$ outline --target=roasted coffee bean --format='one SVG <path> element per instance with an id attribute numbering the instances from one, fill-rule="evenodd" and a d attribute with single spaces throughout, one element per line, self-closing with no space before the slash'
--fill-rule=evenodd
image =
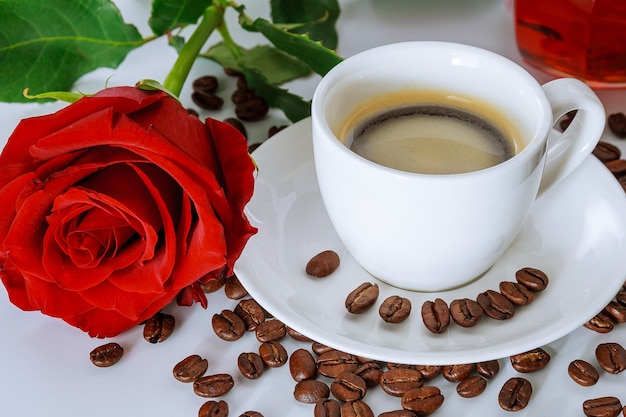
<path id="1" fill-rule="evenodd" d="M 384 321 L 390 323 L 399 323 L 405 320 L 410 315 L 411 309 L 411 303 L 408 298 L 392 295 L 384 300 L 379 309 L 379 314 Z"/>
<path id="2" fill-rule="evenodd" d="M 538 291 L 543 291 L 547 286 L 549 282 L 548 276 L 542 271 L 538 269 L 530 267 L 524 267 L 517 271 L 515 275 L 516 280 L 521 284 L 527 287 L 529 290 L 537 292 Z"/>
<path id="3" fill-rule="evenodd" d="M 122 358 L 124 351 L 121 345 L 115 342 L 111 342 L 97 347 L 90 352 L 90 359 L 93 364 L 98 367 L 108 367 L 113 365 L 117 363 Z"/>
<path id="4" fill-rule="evenodd" d="M 318 342 L 313 342 L 311 347 L 313 352 L 319 356 L 326 352 L 333 351 L 336 349 Z"/>
<path id="5" fill-rule="evenodd" d="M 339 400 L 344 402 L 349 401 L 354 401 L 362 399 L 365 395 L 367 391 L 367 387 L 365 381 L 359 376 L 351 372 L 344 372 L 335 378 L 330 385 L 330 390 L 334 397 Z"/>
<path id="6" fill-rule="evenodd" d="M 307 379 L 315 379 L 317 376 L 317 367 L 316 362 L 312 354 L 308 350 L 300 348 L 294 351 L 289 358 L 289 368 L 292 378 L 297 382 Z"/>
<path id="7" fill-rule="evenodd" d="M 221 276 L 221 277 L 214 279 L 211 280 L 204 283 L 200 283 L 201 289 L 202 287 L 203 292 L 208 293 L 212 293 L 217 291 L 223 288 L 225 284 L 226 280 L 226 276 Z"/>
<path id="8" fill-rule="evenodd" d="M 297 341 L 304 342 L 312 342 L 314 341 L 307 336 L 299 332 L 288 326 L 286 326 L 286 331 L 289 336 L 293 339 Z"/>
<path id="9" fill-rule="evenodd" d="M 372 387 L 378 385 L 380 382 L 381 377 L 383 373 L 383 369 L 379 363 L 374 361 L 368 361 L 360 364 L 353 372 L 361 377 L 366 383 L 367 387 Z"/>
<path id="10" fill-rule="evenodd" d="M 626 306 L 626 290 L 622 289 L 623 290 L 619 291 L 615 298 L 616 298 L 616 301 L 621 305 Z"/>
<path id="11" fill-rule="evenodd" d="M 259 347 L 259 353 L 266 365 L 271 368 L 274 368 L 282 366 L 287 363 L 288 359 L 288 354 L 286 350 L 283 345 L 276 341 L 263 342 Z"/>
<path id="12" fill-rule="evenodd" d="M 239 355 L 237 361 L 238 367 L 241 373 L 245 378 L 250 379 L 257 379 L 263 374 L 265 366 L 264 360 L 262 359 L 260 355 L 254 352 L 244 352 Z"/>
<path id="13" fill-rule="evenodd" d="M 286 336 L 287 332 L 286 327 L 284 323 L 276 319 L 272 319 L 270 320 L 266 320 L 262 322 L 256 327 L 255 332 L 256 337 L 259 342 L 264 342 L 276 340 L 280 340 Z"/>
<path id="14" fill-rule="evenodd" d="M 235 113 L 240 120 L 247 121 L 257 121 L 263 118 L 268 113 L 269 109 L 268 104 L 261 98 L 258 97 L 239 102 L 235 107 Z"/>
<path id="15" fill-rule="evenodd" d="M 559 121 L 559 127 L 561 131 L 565 131 L 569 126 L 573 120 L 577 112 L 576 109 L 565 114 Z"/>
<path id="16" fill-rule="evenodd" d="M 594 385 L 598 382 L 599 378 L 599 374 L 597 370 L 593 365 L 588 362 L 581 359 L 576 359 L 569 364 L 568 369 L 568 373 L 571 379 L 575 382 L 582 386 L 590 386 Z"/>
<path id="17" fill-rule="evenodd" d="M 618 159 L 621 157 L 621 150 L 616 146 L 610 143 L 603 141 L 599 141 L 595 147 L 593 151 L 594 156 L 596 156 L 600 161 L 605 162 Z"/>
<path id="18" fill-rule="evenodd" d="M 542 348 L 538 348 L 522 353 L 510 356 L 510 361 L 513 368 L 520 373 L 531 373 L 543 369 L 549 362 L 551 358 L 549 354 Z"/>
<path id="19" fill-rule="evenodd" d="M 498 360 L 489 360 L 487 361 L 480 362 L 476 364 L 476 370 L 478 374 L 488 379 L 495 377 L 499 373 L 500 367 Z"/>
<path id="20" fill-rule="evenodd" d="M 510 300 L 514 305 L 520 306 L 524 306 L 530 304 L 535 298 L 535 294 L 525 286 L 517 282 L 503 281 L 499 285 L 500 293 Z"/>
<path id="21" fill-rule="evenodd" d="M 186 108 L 187 113 L 196 117 L 198 117 L 200 116 L 198 111 L 192 108 Z"/>
<path id="22" fill-rule="evenodd" d="M 335 378 L 343 372 L 353 372 L 360 365 L 356 357 L 356 356 L 337 350 L 333 350 L 322 353 L 317 359 L 317 367 L 319 373 L 330 378 Z"/>
<path id="23" fill-rule="evenodd" d="M 225 118 L 223 121 L 228 124 L 229 124 L 234 127 L 241 133 L 243 137 L 247 139 L 247 131 L 245 125 L 239 120 L 235 118 L 229 117 L 230 118 Z"/>
<path id="24" fill-rule="evenodd" d="M 218 90 L 219 84 L 217 77 L 210 75 L 207 75 L 199 77 L 192 82 L 192 87 L 193 91 L 199 91 L 208 93 L 212 93 Z"/>
<path id="25" fill-rule="evenodd" d="M 419 417 L 418 414 L 410 410 L 396 410 L 392 411 L 384 412 L 378 415 L 378 417 Z"/>
<path id="26" fill-rule="evenodd" d="M 604 164 L 613 175 L 618 178 L 622 177 L 626 175 L 626 160 L 620 159 L 616 160 L 614 160 L 606 162 Z"/>
<path id="27" fill-rule="evenodd" d="M 444 332 L 449 327 L 450 319 L 450 311 L 446 302 L 442 298 L 438 298 L 433 301 L 428 300 L 423 303 L 421 309 L 421 317 L 426 328 L 433 333 L 439 334 Z"/>
<path id="28" fill-rule="evenodd" d="M 240 416 L 238 417 L 264 417 L 260 412 L 254 411 L 245 411 L 244 413 L 240 414 Z"/>
<path id="29" fill-rule="evenodd" d="M 371 409 L 365 402 L 361 400 L 347 402 L 343 404 L 341 413 L 342 417 L 374 417 L 373 411 Z"/>
<path id="30" fill-rule="evenodd" d="M 610 374 L 617 374 L 626 370 L 626 350 L 618 343 L 602 343 L 598 345 L 595 351 L 596 358 L 600 367 Z"/>
<path id="31" fill-rule="evenodd" d="M 619 138 L 626 138 L 626 116 L 623 112 L 614 113 L 609 115 L 607 119 L 607 124 L 612 133 Z"/>
<path id="32" fill-rule="evenodd" d="M 473 364 L 461 364 L 449 365 L 443 366 L 442 371 L 442 376 L 447 380 L 453 382 L 459 382 L 464 379 L 470 376 L 476 369 L 476 365 L 472 363 Z"/>
<path id="33" fill-rule="evenodd" d="M 196 379 L 204 375 L 208 368 L 208 361 L 196 354 L 187 357 L 175 365 L 173 369 L 173 374 L 174 378 L 181 382 L 187 383 L 192 382 Z"/>
<path id="34" fill-rule="evenodd" d="M 483 315 L 482 307 L 474 300 L 467 298 L 455 299 L 450 304 L 450 314 L 453 321 L 460 326 L 465 327 L 473 327 L 482 319 Z"/>
<path id="35" fill-rule="evenodd" d="M 293 395 L 296 400 L 303 403 L 314 404 L 321 400 L 329 397 L 330 393 L 330 389 L 327 384 L 319 380 L 302 380 L 296 384 Z"/>
<path id="36" fill-rule="evenodd" d="M 498 402 L 501 408 L 507 411 L 518 411 L 525 408 L 529 403 L 532 392 L 532 386 L 528 380 L 518 377 L 513 377 L 506 381 L 499 392 L 498 398 Z"/>
<path id="37" fill-rule="evenodd" d="M 283 130 L 288 126 L 286 125 L 283 125 L 279 126 L 272 126 L 268 129 L 267 136 L 268 138 Z"/>
<path id="38" fill-rule="evenodd" d="M 238 88 L 231 96 L 231 101 L 236 105 L 243 102 L 259 98 L 253 90 L 249 88 L 245 87 L 246 88 Z"/>
<path id="39" fill-rule="evenodd" d="M 234 312 L 241 317 L 248 331 L 254 331 L 259 324 L 265 321 L 266 313 L 264 309 L 253 299 L 245 299 L 240 301 L 234 309 Z"/>
<path id="40" fill-rule="evenodd" d="M 209 400 L 203 404 L 200 408 L 198 413 L 198 417 L 228 417 L 228 411 L 229 413 L 228 405 L 225 401 L 221 400 L 218 402 L 213 400 Z"/>
<path id="41" fill-rule="evenodd" d="M 234 387 L 234 380 L 230 374 L 214 374 L 212 375 L 204 376 L 197 379 L 193 382 L 193 389 L 195 394 L 202 397 L 212 398 L 221 396 L 229 392 Z"/>
<path id="42" fill-rule="evenodd" d="M 441 374 L 443 366 L 433 365 L 417 365 L 413 368 L 420 372 L 425 380 L 428 380 L 433 378 Z"/>
<path id="43" fill-rule="evenodd" d="M 228 341 L 234 341 L 239 339 L 246 333 L 246 326 L 241 317 L 232 311 L 225 309 L 221 313 L 212 315 L 212 327 L 216 335 L 222 339 Z"/>
<path id="44" fill-rule="evenodd" d="M 486 388 L 487 382 L 482 376 L 478 375 L 474 375 L 466 378 L 459 382 L 456 388 L 458 395 L 464 398 L 473 398 L 483 393 Z"/>
<path id="45" fill-rule="evenodd" d="M 145 322 L 143 332 L 143 336 L 146 341 L 153 344 L 162 342 L 169 338 L 173 332 L 175 327 L 175 320 L 174 316 L 165 313 L 159 312 Z"/>
<path id="46" fill-rule="evenodd" d="M 498 292 L 493 290 L 488 290 L 479 294 L 476 299 L 477 303 L 481 306 L 485 315 L 497 320 L 504 320 L 509 319 L 514 316 L 515 310 L 514 304 L 507 298 Z"/>
<path id="47" fill-rule="evenodd" d="M 314 417 L 341 417 L 341 407 L 340 403 L 336 400 L 327 398 L 323 398 L 315 403 L 314 413 Z"/>
<path id="48" fill-rule="evenodd" d="M 206 110 L 217 110 L 221 109 L 225 101 L 220 97 L 213 93 L 204 92 L 200 91 L 194 91 L 191 95 L 192 101 L 199 107 Z"/>
<path id="49" fill-rule="evenodd" d="M 379 293 L 379 288 L 376 283 L 366 282 L 360 285 L 348 295 L 345 301 L 345 307 L 350 313 L 357 314 L 362 313 L 371 307 L 377 300 Z"/>
<path id="50" fill-rule="evenodd" d="M 226 297 L 230 299 L 237 300 L 241 299 L 247 295 L 249 295 L 247 291 L 243 286 L 236 275 L 233 275 L 226 278 L 226 281 L 224 286 L 224 290 Z"/>
<path id="51" fill-rule="evenodd" d="M 598 333 L 607 333 L 611 332 L 614 328 L 614 322 L 611 316 L 605 312 L 601 311 L 587 322 L 584 325 L 585 328 L 592 330 Z"/>
<path id="52" fill-rule="evenodd" d="M 418 370 L 409 368 L 392 368 L 382 373 L 380 384 L 381 388 L 388 394 L 393 396 L 400 397 L 409 390 L 423 386 L 423 376 Z"/>
<path id="53" fill-rule="evenodd" d="M 333 273 L 340 265 L 340 257 L 334 250 L 325 250 L 312 257 L 306 264 L 305 271 L 308 275 L 318 278 L 326 277 Z"/>
<path id="54" fill-rule="evenodd" d="M 622 405 L 619 399 L 611 396 L 585 400 L 582 406 L 584 414 L 589 417 L 617 417 L 622 411 Z"/>
<path id="55" fill-rule="evenodd" d="M 605 307 L 604 312 L 606 313 L 617 323 L 626 323 L 626 305 L 621 304 L 617 301 L 612 301 Z"/>
<path id="56" fill-rule="evenodd" d="M 420 416 L 424 416 L 434 413 L 443 403 L 444 397 L 441 393 L 440 389 L 434 386 L 425 386 L 413 389 L 405 393 L 402 397 L 401 404 L 404 409 L 410 410 L 415 412 Z"/>

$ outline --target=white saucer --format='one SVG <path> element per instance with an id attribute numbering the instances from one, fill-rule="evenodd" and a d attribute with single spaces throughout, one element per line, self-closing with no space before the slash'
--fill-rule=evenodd
<path id="1" fill-rule="evenodd" d="M 249 292 L 264 308 L 291 327 L 319 342 L 347 352 L 378 360 L 414 364 L 457 364 L 500 358 L 548 344 L 585 323 L 606 305 L 624 282 L 626 273 L 626 197 L 623 190 L 604 166 L 595 157 L 589 157 L 577 171 L 538 200 L 518 237 L 496 265 L 479 280 L 457 289 L 438 293 L 423 293 L 400 290 L 377 280 L 362 269 L 349 254 L 337 236 L 328 218 L 319 193 L 312 156 L 311 126 L 308 118 L 277 134 L 255 151 L 253 156 L 259 168 L 254 195 L 246 210 L 250 220 L 260 230 L 249 242 L 236 265 L 236 274 Z M 515 316 L 505 322 L 486 318 L 473 328 L 465 329 L 452 323 L 446 333 L 435 335 L 426 330 L 421 320 L 420 307 L 424 301 L 440 297 L 449 302 L 457 298 L 471 298 L 488 289 L 497 290 L 500 280 L 515 280 L 514 272 L 524 266 L 539 268 L 550 276 L 550 284 L 530 305 L 517 308 Z M 379 303 L 362 315 L 354 315 L 347 312 L 343 304 L 349 292 L 365 281 L 377 282 L 380 288 Z M 413 308 L 410 318 L 399 324 L 386 324 L 378 314 L 378 304 L 388 296 L 395 294 L 410 298 Z M 317 279 L 307 276 L 303 268 L 314 254 L 327 249 L 335 250 L 341 257 L 341 267 L 327 278 Z"/>

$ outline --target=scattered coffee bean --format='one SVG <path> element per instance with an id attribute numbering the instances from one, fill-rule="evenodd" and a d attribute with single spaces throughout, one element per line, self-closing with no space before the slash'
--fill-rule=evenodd
<path id="1" fill-rule="evenodd" d="M 365 381 L 367 386 L 371 387 L 375 386 L 379 384 L 383 373 L 383 369 L 379 363 L 374 361 L 368 361 L 370 362 L 365 362 L 359 365 L 353 372 L 361 377 Z"/>
<path id="2" fill-rule="evenodd" d="M 261 357 L 267 366 L 271 368 L 275 368 L 280 367 L 287 363 L 288 359 L 288 354 L 286 350 L 283 345 L 276 341 L 263 342 L 259 347 L 259 353 Z"/>
<path id="3" fill-rule="evenodd" d="M 550 361 L 551 357 L 543 348 L 538 348 L 522 353 L 510 356 L 510 361 L 513 368 L 520 373 L 531 373 L 543 369 Z"/>
<path id="4" fill-rule="evenodd" d="M 264 373 L 265 365 L 264 361 L 258 353 L 252 352 L 248 352 L 246 353 L 241 353 L 238 357 L 237 363 L 240 371 L 243 376 L 248 379 L 257 379 Z"/>
<path id="5" fill-rule="evenodd" d="M 174 378 L 181 382 L 187 383 L 191 382 L 204 375 L 204 374 L 208 368 L 208 361 L 196 354 L 187 357 L 175 365 L 173 369 L 173 374 Z"/>
<path id="6" fill-rule="evenodd" d="M 241 317 L 248 331 L 254 331 L 260 323 L 264 322 L 266 317 L 266 313 L 264 309 L 253 299 L 243 299 L 238 303 L 234 309 L 234 312 Z"/>
<path id="7" fill-rule="evenodd" d="M 359 376 L 352 372 L 344 372 L 336 377 L 332 382 L 330 386 L 330 391 L 336 399 L 343 402 L 360 400 L 364 397 L 367 391 L 367 386 L 364 380 Z"/>
<path id="8" fill-rule="evenodd" d="M 248 293 L 239 280 L 235 274 L 231 276 L 226 278 L 224 289 L 226 297 L 230 299 L 237 300 L 241 299 L 247 295 Z"/>
<path id="9" fill-rule="evenodd" d="M 487 361 L 480 362 L 476 364 L 476 369 L 477 373 L 485 378 L 490 379 L 494 377 L 499 373 L 500 367 L 498 360 L 489 360 Z"/>
<path id="10" fill-rule="evenodd" d="M 280 126 L 271 126 L 268 130 L 267 136 L 268 138 L 273 136 L 274 135 L 287 127 L 286 125 L 282 125 Z"/>
<path id="11" fill-rule="evenodd" d="M 297 341 L 304 342 L 313 342 L 313 340 L 299 332 L 288 326 L 286 326 L 286 330 L 288 335 L 293 339 Z"/>
<path id="12" fill-rule="evenodd" d="M 260 412 L 254 411 L 246 411 L 239 416 L 240 417 L 264 417 Z"/>
<path id="13" fill-rule="evenodd" d="M 225 309 L 221 313 L 212 315 L 212 326 L 214 331 L 217 336 L 226 341 L 232 341 L 240 339 L 246 333 L 246 325 L 239 315 L 230 310 Z"/>
<path id="14" fill-rule="evenodd" d="M 318 342 L 313 342 L 311 348 L 314 353 L 318 355 L 321 355 L 326 352 L 333 351 L 336 349 Z"/>
<path id="15" fill-rule="evenodd" d="M 193 382 L 193 390 L 196 395 L 207 398 L 219 397 L 229 392 L 234 387 L 234 380 L 230 374 L 214 374 L 212 375 L 204 376 L 197 379 Z"/>
<path id="16" fill-rule="evenodd" d="M 276 340 L 280 340 L 286 336 L 287 332 L 286 327 L 284 323 L 276 319 L 272 319 L 270 320 L 266 320 L 262 322 L 256 327 L 255 332 L 256 337 L 259 342 L 264 342 Z"/>
<path id="17" fill-rule="evenodd" d="M 223 288 L 225 284 L 226 280 L 226 276 L 221 276 L 221 277 L 214 279 L 211 280 L 204 283 L 200 283 L 201 289 L 202 287 L 203 292 L 208 293 L 212 293 L 217 291 Z"/>
<path id="18" fill-rule="evenodd" d="M 401 403 L 402 407 L 405 409 L 416 412 L 420 416 L 425 416 L 431 414 L 441 407 L 444 401 L 444 397 L 441 392 L 440 389 L 434 386 L 424 386 L 422 387 L 413 389 L 407 392 L 402 396 Z"/>
<path id="19" fill-rule="evenodd" d="M 483 393 L 486 388 L 487 382 L 482 376 L 478 375 L 474 375 L 466 378 L 459 382 L 456 388 L 458 395 L 464 398 L 473 398 L 478 396 Z"/>
<path id="20" fill-rule="evenodd" d="M 199 107 L 206 110 L 217 110 L 221 109 L 224 103 L 223 99 L 215 94 L 207 92 L 199 91 L 194 91 L 191 95 L 192 101 Z"/>
<path id="21" fill-rule="evenodd" d="M 525 286 L 530 290 L 535 292 L 542 291 L 546 288 L 549 282 L 548 276 L 542 271 L 538 269 L 530 267 L 524 267 L 517 271 L 515 275 L 517 282 Z"/>
<path id="22" fill-rule="evenodd" d="M 225 401 L 221 400 L 218 402 L 213 400 L 209 400 L 203 404 L 200 408 L 198 413 L 198 417 L 228 417 L 228 411 L 229 413 L 228 405 Z"/>
<path id="23" fill-rule="evenodd" d="M 521 306 L 525 306 L 531 303 L 535 299 L 535 294 L 525 286 L 517 282 L 503 281 L 499 285 L 500 293 L 510 300 L 514 305 Z"/>
<path id="24" fill-rule="evenodd" d="M 616 301 L 620 304 L 624 306 L 626 306 L 626 290 L 622 288 L 621 292 L 620 290 L 616 296 Z"/>
<path id="25" fill-rule="evenodd" d="M 312 354 L 308 350 L 300 348 L 294 351 L 289 358 L 289 368 L 292 378 L 297 382 L 307 379 L 315 379 L 317 376 L 317 367 L 316 362 Z"/>
<path id="26" fill-rule="evenodd" d="M 421 308 L 421 314 L 424 325 L 430 332 L 438 334 L 442 333 L 447 330 L 450 322 L 450 311 L 446 302 L 442 298 L 438 298 L 433 301 L 428 300 L 424 302 Z"/>
<path id="27" fill-rule="evenodd" d="M 409 368 L 401 368 L 399 367 L 390 369 L 382 373 L 380 380 L 380 386 L 386 393 L 393 396 L 400 397 L 409 390 L 423 386 L 423 376 L 418 370 Z"/>
<path id="28" fill-rule="evenodd" d="M 565 114 L 559 121 L 559 127 L 561 131 L 565 131 L 569 126 L 573 120 L 577 112 L 576 109 Z"/>
<path id="29" fill-rule="evenodd" d="M 592 330 L 598 333 L 607 333 L 611 332 L 614 328 L 614 322 L 611 316 L 602 311 L 592 318 L 586 323 L 584 325 L 585 328 Z"/>
<path id="30" fill-rule="evenodd" d="M 351 354 L 337 350 L 333 350 L 322 353 L 318 358 L 316 362 L 319 373 L 330 378 L 335 378 L 343 372 L 353 372 L 359 365 L 357 358 Z"/>
<path id="31" fill-rule="evenodd" d="M 305 270 L 308 275 L 318 278 L 326 277 L 333 273 L 339 266 L 340 262 L 339 254 L 332 250 L 326 250 L 317 254 L 310 259 L 306 265 Z"/>
<path id="32" fill-rule="evenodd" d="M 611 396 L 585 400 L 582 406 L 584 414 L 589 417 L 617 417 L 622 411 L 622 406 L 619 399 Z"/>
<path id="33" fill-rule="evenodd" d="M 518 411 L 525 408 L 529 403 L 532 393 L 532 386 L 528 380 L 518 377 L 513 377 L 506 381 L 499 392 L 498 398 L 498 402 L 501 408 L 507 411 Z"/>
<path id="34" fill-rule="evenodd" d="M 602 343 L 597 346 L 595 353 L 598 363 L 602 369 L 611 374 L 617 374 L 626 370 L 626 350 L 618 343 Z"/>
<path id="35" fill-rule="evenodd" d="M 497 320 L 504 320 L 509 319 L 514 316 L 515 310 L 514 304 L 507 298 L 497 291 L 492 290 L 488 290 L 479 294 L 476 299 L 477 303 L 481 306 L 485 315 Z"/>
<path id="36" fill-rule="evenodd" d="M 460 326 L 468 328 L 476 325 L 483 317 L 483 311 L 481 306 L 474 300 L 467 298 L 455 299 L 450 304 L 450 314 L 453 321 Z"/>
<path id="37" fill-rule="evenodd" d="M 330 389 L 327 384 L 319 380 L 302 380 L 296 384 L 293 395 L 296 400 L 303 403 L 314 404 L 323 399 L 327 399 L 330 394 Z"/>
<path id="38" fill-rule="evenodd" d="M 594 147 L 593 153 L 601 162 L 606 162 L 618 159 L 621 157 L 621 150 L 616 146 L 610 143 L 603 141 L 599 141 L 595 148 Z"/>
<path id="39" fill-rule="evenodd" d="M 416 365 L 414 368 L 420 372 L 425 380 L 428 380 L 433 378 L 441 374 L 443 366 L 433 365 Z"/>
<path id="40" fill-rule="evenodd" d="M 605 307 L 604 312 L 610 316 L 616 323 L 626 323 L 626 305 L 622 304 L 617 301 L 612 301 Z"/>
<path id="41" fill-rule="evenodd" d="M 243 136 L 243 137 L 247 139 L 247 131 L 245 126 L 240 120 L 231 117 L 229 118 L 224 119 L 224 122 L 229 124 L 237 129 Z"/>
<path id="42" fill-rule="evenodd" d="M 162 342 L 169 338 L 173 332 L 175 327 L 175 319 L 172 315 L 159 312 L 145 322 L 143 332 L 143 336 L 146 341 L 153 344 Z"/>
<path id="43" fill-rule="evenodd" d="M 626 138 L 626 115 L 621 112 L 617 112 L 619 113 L 610 114 L 607 119 L 607 124 L 612 133 L 619 138 Z"/>
<path id="44" fill-rule="evenodd" d="M 453 382 L 459 382 L 467 378 L 474 372 L 476 368 L 475 364 L 457 364 L 453 365 L 449 365 L 443 366 L 442 371 L 442 376 L 447 380 Z"/>
<path id="45" fill-rule="evenodd" d="M 599 379 L 599 374 L 597 370 L 593 365 L 588 362 L 581 359 L 576 359 L 569 364 L 568 369 L 568 373 L 571 379 L 575 382 L 582 386 L 591 386 L 596 384 Z"/>
<path id="46" fill-rule="evenodd" d="M 411 303 L 408 298 L 392 295 L 384 300 L 379 309 L 379 314 L 384 321 L 390 323 L 400 323 L 410 316 L 411 308 Z"/>
<path id="47" fill-rule="evenodd" d="M 623 177 L 626 173 L 626 160 L 620 159 L 609 161 L 605 163 L 604 164 L 614 176 L 618 178 Z"/>
<path id="48" fill-rule="evenodd" d="M 314 417 L 341 417 L 341 407 L 340 403 L 336 400 L 327 398 L 323 398 L 315 403 L 314 413 Z"/>
<path id="49" fill-rule="evenodd" d="M 384 412 L 378 415 L 378 417 L 418 417 L 418 414 L 410 410 L 396 410 L 392 411 Z"/>
<path id="50" fill-rule="evenodd" d="M 196 110 L 192 108 L 186 108 L 187 113 L 196 117 L 198 117 L 200 116 L 197 110 Z"/>
<path id="51" fill-rule="evenodd" d="M 347 402 L 343 404 L 341 413 L 342 417 L 374 417 L 373 411 L 371 409 L 365 402 L 361 400 Z"/>
<path id="52" fill-rule="evenodd" d="M 122 357 L 124 352 L 123 348 L 119 344 L 115 342 L 111 342 L 97 347 L 90 352 L 90 359 L 93 364 L 98 367 L 109 367 L 119 362 Z"/>
<path id="53" fill-rule="evenodd" d="M 235 105 L 235 113 L 240 120 L 247 121 L 257 121 L 263 118 L 268 112 L 269 108 L 266 102 L 260 97 L 252 98 L 240 102 Z"/>
<path id="54" fill-rule="evenodd" d="M 376 283 L 366 282 L 360 285 L 348 295 L 345 301 L 345 307 L 350 313 L 357 314 L 362 313 L 371 307 L 377 300 L 379 293 L 379 288 Z"/>
<path id="55" fill-rule="evenodd" d="M 210 75 L 207 75 L 199 77 L 192 82 L 192 87 L 193 91 L 200 91 L 210 93 L 214 93 L 219 88 L 219 83 L 217 77 Z"/>

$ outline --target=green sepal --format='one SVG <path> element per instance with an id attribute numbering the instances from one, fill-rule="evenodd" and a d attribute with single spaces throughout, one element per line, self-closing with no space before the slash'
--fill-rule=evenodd
<path id="1" fill-rule="evenodd" d="M 86 94 L 69 92 L 63 91 L 56 91 L 41 93 L 33 95 L 29 94 L 29 88 L 23 89 L 23 96 L 30 100 L 43 100 L 41 99 L 49 100 L 51 99 L 71 103 L 73 103 L 81 98 L 90 95 Z"/>

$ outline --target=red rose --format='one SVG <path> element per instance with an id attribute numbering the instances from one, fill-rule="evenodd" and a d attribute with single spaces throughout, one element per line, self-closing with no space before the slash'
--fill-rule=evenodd
<path id="1" fill-rule="evenodd" d="M 195 300 L 207 305 L 199 284 L 231 272 L 249 237 L 255 233 L 242 211 L 252 195 L 254 165 L 248 154 L 245 138 L 230 125 L 209 119 L 204 123 L 187 112 L 178 101 L 164 93 L 128 87 L 107 88 L 92 97 L 85 97 L 55 114 L 23 120 L 14 131 L 0 157 L 0 275 L 12 303 L 24 310 L 35 310 L 59 318 L 97 337 L 113 336 L 151 317 L 178 296 L 187 304 Z"/>

